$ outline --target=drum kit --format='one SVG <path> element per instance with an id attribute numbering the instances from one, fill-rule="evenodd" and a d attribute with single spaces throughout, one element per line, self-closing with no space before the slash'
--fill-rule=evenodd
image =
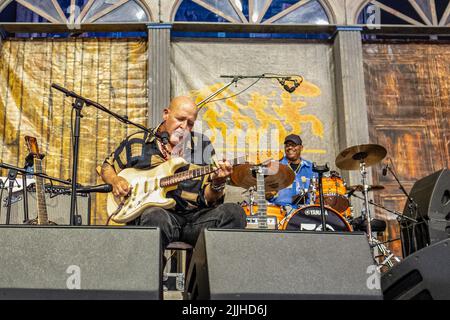
<path id="1" fill-rule="evenodd" d="M 325 172 L 329 170 L 327 166 L 323 166 L 317 177 L 312 179 L 308 189 L 293 197 L 292 205 L 280 206 L 266 202 L 266 192 L 274 193 L 289 186 L 294 182 L 295 175 L 291 167 L 272 160 L 257 165 L 247 164 L 239 165 L 233 169 L 231 180 L 234 185 L 245 188 L 250 198 L 241 204 L 247 216 L 247 228 L 307 231 L 323 231 L 325 225 L 325 231 L 345 232 L 366 231 L 371 248 L 377 248 L 383 259 L 379 264 L 380 270 L 382 266 L 390 267 L 394 265 L 393 261 L 400 262 L 399 258 L 395 256 L 380 242 L 373 236 L 372 231 L 380 232 L 384 231 L 386 224 L 382 224 L 384 228 L 372 228 L 378 220 L 372 218 L 368 198 L 369 192 L 374 192 L 385 189 L 379 185 L 368 185 L 367 176 L 367 168 L 381 162 L 388 153 L 384 147 L 374 144 L 364 144 L 350 147 L 340 152 L 335 161 L 336 167 L 342 170 L 354 171 L 359 170 L 361 177 L 361 185 L 347 186 L 342 177 L 335 171 Z M 360 221 L 354 224 L 352 209 L 350 198 L 356 192 L 362 193 L 362 197 L 357 197 L 365 201 L 360 217 L 354 220 Z M 309 199 L 299 205 L 300 199 Z M 316 167 L 314 163 L 314 171 Z"/>

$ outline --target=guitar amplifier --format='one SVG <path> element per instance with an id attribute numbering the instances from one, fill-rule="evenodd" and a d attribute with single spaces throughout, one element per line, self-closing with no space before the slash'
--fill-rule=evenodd
<path id="1" fill-rule="evenodd" d="M 46 187 L 45 197 L 48 216 L 49 220 L 54 222 L 58 225 L 70 225 L 70 216 L 71 194 L 62 194 Z M 23 191 L 17 191 L 12 194 L 12 199 L 10 218 L 10 224 L 24 224 L 24 206 Z M 77 197 L 77 213 L 81 219 L 81 225 L 90 225 L 90 219 L 91 199 L 90 195 L 80 194 Z M 28 191 L 28 217 L 30 220 L 37 217 L 37 202 L 36 193 L 33 191 Z M 7 207 L 8 199 L 8 190 L 4 188 L 1 200 L 0 209 L 0 224 L 6 224 Z"/>

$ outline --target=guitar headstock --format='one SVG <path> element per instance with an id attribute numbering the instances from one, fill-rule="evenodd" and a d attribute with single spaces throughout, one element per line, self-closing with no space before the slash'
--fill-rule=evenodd
<path id="1" fill-rule="evenodd" d="M 39 149 L 36 137 L 26 136 L 25 137 L 26 144 L 30 155 L 31 157 L 41 159 L 45 156 L 39 152 Z"/>

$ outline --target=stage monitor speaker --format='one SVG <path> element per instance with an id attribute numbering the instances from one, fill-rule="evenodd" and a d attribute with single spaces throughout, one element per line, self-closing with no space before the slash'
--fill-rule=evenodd
<path id="1" fill-rule="evenodd" d="M 54 222 L 58 225 L 70 225 L 70 210 L 71 198 L 70 194 L 61 194 L 46 192 L 45 195 L 47 210 L 49 220 Z M 24 220 L 24 204 L 22 191 L 13 193 L 10 217 L 10 224 L 23 224 Z M 81 219 L 81 225 L 90 225 L 90 219 L 91 199 L 90 195 L 77 195 L 77 212 Z M 28 213 L 29 219 L 33 219 L 37 217 L 37 200 L 35 192 L 29 191 L 28 193 Z M 6 224 L 7 206 L 7 200 L 8 194 L 7 189 L 5 189 L 2 196 L 0 216 L 0 224 Z"/>
<path id="2" fill-rule="evenodd" d="M 140 299 L 161 299 L 161 258 L 160 230 L 156 228 L 130 227 L 88 227 L 52 226 L 0 226 L 0 299 Z"/>
<path id="3" fill-rule="evenodd" d="M 427 300 L 431 299 L 442 300 L 450 300 L 450 239 L 446 239 L 420 250 L 409 256 L 382 276 L 381 283 L 385 300 Z"/>
<path id="4" fill-rule="evenodd" d="M 379 275 L 376 271 L 366 235 L 362 233 L 319 232 L 252 230 L 244 230 L 206 229 L 200 236 L 195 247 L 188 272 L 185 298 L 193 300 L 216 300 L 228 299 L 232 300 L 289 299 L 382 299 L 379 283 Z M 371 276 L 377 277 L 378 285 L 368 285 Z"/>
<path id="5" fill-rule="evenodd" d="M 413 186 L 410 192 L 411 198 L 417 203 L 418 207 L 417 216 L 412 216 L 407 203 L 406 203 L 403 214 L 411 217 L 419 221 L 418 225 L 407 222 L 401 222 L 401 232 L 403 247 L 403 255 L 405 257 L 429 245 L 440 241 L 449 238 L 450 230 L 450 170 L 443 169 L 432 174 L 417 181 Z"/>

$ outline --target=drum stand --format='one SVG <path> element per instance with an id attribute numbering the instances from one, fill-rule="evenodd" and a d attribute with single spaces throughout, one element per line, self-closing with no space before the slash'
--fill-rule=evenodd
<path id="1" fill-rule="evenodd" d="M 361 160 L 360 165 L 360 171 L 362 179 L 362 183 L 364 188 L 363 193 L 364 198 L 363 217 L 367 222 L 367 232 L 369 244 L 372 251 L 375 246 L 381 255 L 376 257 L 386 257 L 381 263 L 377 263 L 379 272 L 383 266 L 387 266 L 391 268 L 395 265 L 392 261 L 393 258 L 396 262 L 400 262 L 400 259 L 393 254 L 386 246 L 372 235 L 371 220 L 372 220 L 369 205 L 368 192 L 369 186 L 367 182 L 367 172 L 364 160 Z"/>

